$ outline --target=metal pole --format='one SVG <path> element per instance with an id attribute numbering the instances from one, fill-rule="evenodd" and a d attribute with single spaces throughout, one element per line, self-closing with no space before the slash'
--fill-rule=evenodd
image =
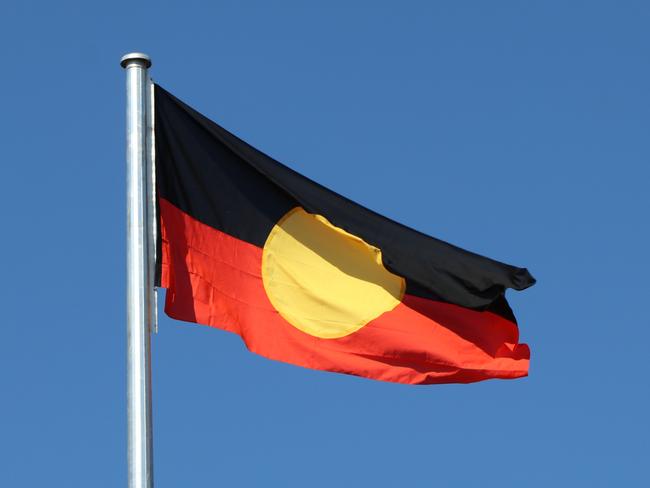
<path id="1" fill-rule="evenodd" d="M 130 53 L 122 57 L 120 65 L 126 70 L 127 140 L 127 288 L 127 405 L 128 445 L 128 488 L 153 488 L 151 393 L 151 353 L 150 349 L 152 305 L 151 301 L 153 281 L 149 266 L 151 243 L 148 201 L 150 192 L 154 190 L 148 182 L 147 114 L 149 81 L 147 69 L 151 66 L 150 57 L 141 53 Z"/>

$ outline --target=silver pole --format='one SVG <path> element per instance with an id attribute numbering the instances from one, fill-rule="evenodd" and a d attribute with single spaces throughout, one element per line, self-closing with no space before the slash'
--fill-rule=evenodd
<path id="1" fill-rule="evenodd" d="M 128 488 L 153 488 L 151 393 L 151 353 L 150 349 L 152 305 L 151 301 L 153 281 L 149 263 L 151 244 L 149 213 L 149 194 L 153 189 L 148 181 L 147 114 L 149 82 L 147 71 L 151 64 L 150 57 L 141 53 L 130 53 L 122 57 L 120 65 L 126 70 L 127 140 L 127 296 L 127 403 L 128 447 Z"/>

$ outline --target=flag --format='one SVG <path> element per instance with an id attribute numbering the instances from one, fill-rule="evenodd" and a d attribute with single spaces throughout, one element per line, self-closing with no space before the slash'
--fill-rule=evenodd
<path id="1" fill-rule="evenodd" d="M 517 323 L 504 295 L 507 288 L 523 290 L 536 282 L 527 270 L 477 255 L 394 222 L 322 186 L 259 151 L 155 85 L 155 111 L 156 188 L 159 210 L 159 284 L 167 289 L 165 311 L 171 318 L 198 323 L 239 334 L 250 351 L 269 358 L 311 368 L 406 384 L 467 383 L 493 378 L 515 378 L 528 375 L 529 346 L 519 343 Z"/>

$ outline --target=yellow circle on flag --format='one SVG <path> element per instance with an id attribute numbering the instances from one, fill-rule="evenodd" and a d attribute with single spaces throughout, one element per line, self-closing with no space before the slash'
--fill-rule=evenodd
<path id="1" fill-rule="evenodd" d="M 286 321 L 303 332 L 319 338 L 339 338 L 351 334 L 382 314 L 395 308 L 401 301 L 404 293 L 405 283 L 404 279 L 390 272 L 384 267 L 380 250 L 344 230 L 333 225 L 322 216 L 311 214 L 298 207 L 291 210 L 274 226 L 264 245 L 262 263 L 262 277 L 265 290 L 273 306 Z"/>

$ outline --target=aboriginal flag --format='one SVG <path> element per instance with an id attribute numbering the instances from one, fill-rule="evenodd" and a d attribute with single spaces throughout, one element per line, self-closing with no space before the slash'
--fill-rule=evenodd
<path id="1" fill-rule="evenodd" d="M 518 342 L 518 326 L 504 295 L 507 288 L 523 290 L 536 282 L 527 270 L 488 259 L 416 231 L 367 209 L 301 175 L 244 142 L 155 85 L 155 124 L 156 180 L 160 228 L 158 284 L 167 288 L 165 311 L 172 318 L 203 324 L 239 334 L 251 352 L 304 367 L 410 384 L 465 383 L 494 378 L 515 378 L 528 375 L 529 347 Z"/>

